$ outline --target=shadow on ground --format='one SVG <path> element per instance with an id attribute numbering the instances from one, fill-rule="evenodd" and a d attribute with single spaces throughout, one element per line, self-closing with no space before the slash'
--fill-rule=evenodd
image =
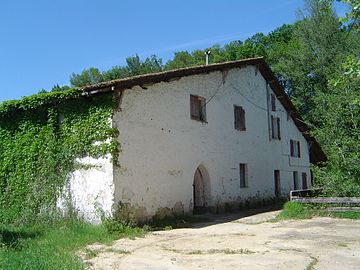
<path id="1" fill-rule="evenodd" d="M 211 226 L 217 224 L 229 222 L 237 220 L 241 218 L 249 217 L 257 214 L 262 213 L 274 211 L 281 210 L 283 206 L 283 203 L 279 203 L 264 207 L 251 209 L 218 214 L 209 213 L 190 215 L 192 216 L 173 217 L 169 217 L 159 220 L 153 222 L 152 226 L 155 230 L 159 229 L 163 229 L 167 227 L 176 228 L 202 228 L 207 226 Z"/>
<path id="2" fill-rule="evenodd" d="M 0 245 L 18 250 L 21 250 L 23 241 L 21 240 L 27 240 L 30 238 L 35 238 L 35 237 L 40 235 L 41 233 L 40 231 L 36 230 L 32 231 L 19 229 L 20 228 L 14 228 L 0 227 Z"/>

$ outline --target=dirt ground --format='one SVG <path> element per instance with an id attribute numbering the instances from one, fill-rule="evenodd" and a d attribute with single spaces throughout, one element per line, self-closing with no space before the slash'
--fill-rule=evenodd
<path id="1" fill-rule="evenodd" d="M 124 269 L 128 270 L 137 269 L 157 270 L 204 269 L 304 269 L 360 269 L 360 220 L 335 219 L 331 218 L 314 218 L 309 220 L 269 222 L 278 213 L 274 211 L 245 217 L 241 214 L 235 214 L 223 216 L 212 216 L 212 222 L 196 224 L 192 228 L 178 229 L 167 231 L 157 231 L 149 233 L 143 238 L 117 240 L 111 246 L 101 245 L 87 246 L 93 256 L 84 261 L 89 269 Z"/>

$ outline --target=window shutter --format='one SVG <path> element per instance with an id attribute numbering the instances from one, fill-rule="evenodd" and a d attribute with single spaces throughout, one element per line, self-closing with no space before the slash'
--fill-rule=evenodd
<path id="1" fill-rule="evenodd" d="M 278 134 L 277 133 L 278 136 L 279 141 L 281 139 L 280 126 L 280 118 L 277 118 L 277 124 Z"/>
<path id="2" fill-rule="evenodd" d="M 297 141 L 298 157 L 300 158 L 301 156 L 300 151 L 301 153 L 300 148 L 300 141 Z"/>
<path id="3" fill-rule="evenodd" d="M 197 96 L 190 95 L 190 104 L 191 118 L 193 119 L 200 120 L 200 112 L 201 102 Z"/>
<path id="4" fill-rule="evenodd" d="M 274 118 L 275 117 L 271 116 L 271 124 L 272 138 L 275 139 L 275 130 L 274 127 L 275 129 L 274 124 Z"/>
<path id="5" fill-rule="evenodd" d="M 290 156 L 293 157 L 294 155 L 294 141 L 292 140 L 290 140 Z"/>

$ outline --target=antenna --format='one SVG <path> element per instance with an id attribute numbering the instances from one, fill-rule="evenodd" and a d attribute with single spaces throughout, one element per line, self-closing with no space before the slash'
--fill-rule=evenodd
<path id="1" fill-rule="evenodd" d="M 209 63 L 209 57 L 211 53 L 211 51 L 210 50 L 206 50 L 205 53 L 206 61 L 206 65 L 210 64 Z"/>

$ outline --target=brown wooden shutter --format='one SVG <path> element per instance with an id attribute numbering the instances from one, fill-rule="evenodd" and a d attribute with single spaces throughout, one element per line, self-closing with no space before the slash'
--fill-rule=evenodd
<path id="1" fill-rule="evenodd" d="M 200 120 L 201 116 L 201 103 L 200 99 L 196 96 L 191 95 L 190 98 L 190 105 L 191 119 Z"/>
<path id="2" fill-rule="evenodd" d="M 278 136 L 279 141 L 281 139 L 280 126 L 280 118 L 277 118 L 277 122 Z"/>
<path id="3" fill-rule="evenodd" d="M 301 156 L 300 151 L 301 153 L 300 148 L 300 141 L 297 141 L 298 155 L 299 159 Z"/>

